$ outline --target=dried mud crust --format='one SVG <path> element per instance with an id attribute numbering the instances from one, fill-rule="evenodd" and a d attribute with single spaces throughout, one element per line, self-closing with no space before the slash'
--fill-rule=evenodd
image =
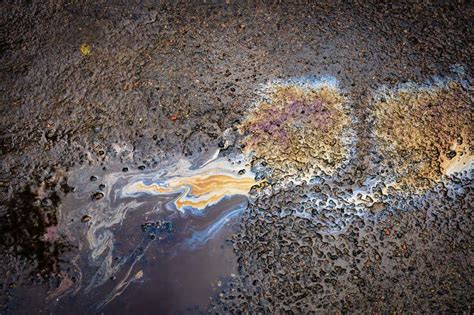
<path id="1" fill-rule="evenodd" d="M 360 122 L 354 127 L 358 137 L 357 150 L 361 156 L 372 156 L 369 130 L 363 122 L 368 120 L 372 91 L 383 84 L 394 85 L 402 81 L 423 82 L 434 75 L 445 74 L 453 64 L 460 63 L 471 73 L 473 4 L 469 2 L 420 4 L 368 1 L 362 4 L 324 1 L 309 5 L 228 4 L 156 4 L 152 2 L 117 2 L 113 4 L 57 2 L 53 5 L 40 1 L 18 3 L 6 0 L 0 8 L 0 150 L 0 199 L 5 206 L 0 211 L 2 231 L 8 214 L 30 208 L 43 213 L 54 211 L 55 206 L 43 205 L 38 195 L 15 202 L 11 201 L 50 178 L 54 178 L 74 163 L 94 165 L 119 161 L 126 167 L 155 167 L 162 158 L 172 159 L 175 152 L 195 155 L 218 145 L 224 130 L 236 128 L 254 99 L 259 85 L 273 80 L 310 75 L 332 75 L 346 88 L 353 103 L 352 112 Z M 454 197 L 446 193 L 433 198 L 432 211 L 419 206 L 416 211 L 392 211 L 382 224 L 405 227 L 398 240 L 410 253 L 388 260 L 393 268 L 377 263 L 375 250 L 384 253 L 382 260 L 397 252 L 395 244 L 390 243 L 383 226 L 370 221 L 352 224 L 346 232 L 334 237 L 322 236 L 303 218 L 282 217 L 272 214 L 272 209 L 290 201 L 289 209 L 296 208 L 298 188 L 261 201 L 261 209 L 252 208 L 244 216 L 241 234 L 235 240 L 243 280 L 214 304 L 214 309 L 222 311 L 234 310 L 309 309 L 313 307 L 323 311 L 376 309 L 383 310 L 468 310 L 472 303 L 470 251 L 466 246 L 471 243 L 472 189 L 469 181 L 458 180 L 466 195 Z M 36 278 L 37 257 L 21 256 L 16 247 L 4 246 L 0 254 L 1 308 L 13 313 L 19 300 L 16 293 L 32 286 L 30 278 Z M 370 261 L 365 269 L 337 268 L 328 253 L 336 252 L 337 247 L 348 261 Z M 376 176 L 378 171 L 363 161 L 347 170 L 347 181 L 362 181 L 356 174 Z M 42 229 L 31 235 L 12 233 L 18 244 L 43 236 L 47 230 Z M 306 243 L 316 255 L 325 254 L 316 262 L 309 262 L 308 249 L 294 249 Z M 312 284 L 302 285 L 298 273 L 314 277 Z M 53 196 L 59 186 L 47 185 L 44 196 Z M 83 43 L 91 46 L 88 56 L 80 54 Z M 279 236 L 293 246 L 283 251 Z M 53 273 L 52 287 L 58 287 L 59 275 Z M 266 267 L 270 258 L 276 261 L 272 268 Z M 38 225 L 47 228 L 50 221 Z M 400 210 L 410 207 L 400 203 Z M 21 217 L 22 224 L 31 220 Z M 385 209 L 385 204 L 373 208 Z"/>

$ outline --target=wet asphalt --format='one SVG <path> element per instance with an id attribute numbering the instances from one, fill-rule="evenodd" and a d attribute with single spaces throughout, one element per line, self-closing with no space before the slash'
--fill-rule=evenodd
<path id="1" fill-rule="evenodd" d="M 249 206 L 240 219 L 240 229 L 231 236 L 238 267 L 237 276 L 216 292 L 208 308 L 209 312 L 288 313 L 330 312 L 471 312 L 474 291 L 472 284 L 472 176 L 455 178 L 452 185 L 435 185 L 421 195 L 392 195 L 366 211 L 373 215 L 353 218 L 340 233 L 328 233 L 325 228 L 334 212 L 326 208 L 315 214 L 320 223 L 282 213 L 301 208 L 309 194 L 333 196 L 370 174 L 367 160 L 372 154 L 369 110 L 374 90 L 407 82 L 424 83 L 438 76 L 451 76 L 454 69 L 462 68 L 467 78 L 472 71 L 474 7 L 469 1 L 433 2 L 330 1 L 281 3 L 273 2 L 201 1 L 181 3 L 115 1 L 107 3 L 44 3 L 40 1 L 7 1 L 1 4 L 0 51 L 0 167 L 0 287 L 0 309 L 2 313 L 29 313 L 20 302 L 26 291 L 57 288 L 68 268 L 67 254 L 76 250 L 65 234 L 51 242 L 43 237 L 57 225 L 61 201 L 75 189 L 68 182 L 68 171 L 77 166 L 104 167 L 116 162 L 129 169 L 159 168 L 161 162 L 180 156 L 194 158 L 223 146 L 225 131 L 234 133 L 257 97 L 262 85 L 277 79 L 330 76 L 337 80 L 346 97 L 351 98 L 351 110 L 356 119 L 357 155 L 347 169 L 316 188 L 306 183 L 264 188 L 252 192 Z M 238 142 L 229 150 L 240 150 Z"/>

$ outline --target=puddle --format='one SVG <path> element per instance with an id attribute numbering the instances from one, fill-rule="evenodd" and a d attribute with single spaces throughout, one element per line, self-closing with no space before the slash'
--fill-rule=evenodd
<path id="1" fill-rule="evenodd" d="M 60 234 L 69 235 L 68 240 L 78 248 L 67 260 L 74 267 L 65 274 L 56 291 L 49 293 L 48 299 L 53 302 L 54 313 L 73 314 L 78 310 L 113 314 L 139 309 L 142 313 L 168 313 L 205 311 L 212 297 L 227 280 L 236 273 L 237 264 L 231 243 L 227 239 L 236 232 L 239 215 L 247 206 L 247 196 L 252 186 L 257 184 L 247 162 L 240 156 L 230 158 L 214 158 L 197 166 L 184 158 L 164 165 L 160 168 L 149 170 L 140 167 L 136 170 L 126 169 L 119 165 L 96 168 L 82 167 L 71 171 L 69 182 L 76 189 L 65 197 L 61 205 L 58 229 Z"/>
<path id="2" fill-rule="evenodd" d="M 143 314 L 166 313 L 205 313 L 214 297 L 226 288 L 227 283 L 237 272 L 237 258 L 228 239 L 236 233 L 240 215 L 248 206 L 248 197 L 253 186 L 262 183 L 250 210 L 255 216 L 310 224 L 309 230 L 334 240 L 358 222 L 376 222 L 393 213 L 416 209 L 429 199 L 428 189 L 438 189 L 447 195 L 461 191 L 458 182 L 472 176 L 472 129 L 467 115 L 470 96 L 461 84 L 447 80 L 436 85 L 420 85 L 410 84 L 390 90 L 386 88 L 375 93 L 370 115 L 374 153 L 367 169 L 360 162 L 353 146 L 356 140 L 348 101 L 334 80 L 312 81 L 305 80 L 271 85 L 269 96 L 250 110 L 247 119 L 239 126 L 244 153 L 222 157 L 219 150 L 191 160 L 183 157 L 171 159 L 150 170 L 144 166 L 126 167 L 121 164 L 109 164 L 96 167 L 84 166 L 68 170 L 68 193 L 47 195 L 41 185 L 33 195 L 24 195 L 38 204 L 34 210 L 52 209 L 55 216 L 46 217 L 40 229 L 41 238 L 37 242 L 42 251 L 54 253 L 40 258 L 53 264 L 61 276 L 56 289 L 46 294 L 47 306 L 34 302 L 39 313 L 75 314 L 80 312 L 112 314 L 138 311 Z M 59 247 L 47 247 L 51 242 L 60 240 L 64 235 L 73 250 L 61 255 L 63 268 L 59 268 Z M 20 293 L 19 301 L 44 301 L 44 293 L 33 290 Z M 28 204 L 17 203 L 16 207 L 28 212 Z M 22 216 L 13 216 L 11 221 L 21 223 Z M 258 230 L 260 222 L 246 228 Z M 338 257 L 330 253 L 332 261 Z"/>

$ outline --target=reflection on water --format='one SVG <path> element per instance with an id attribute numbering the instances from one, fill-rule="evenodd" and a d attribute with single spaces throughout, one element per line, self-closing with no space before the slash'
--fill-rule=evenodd
<path id="1" fill-rule="evenodd" d="M 179 287 L 189 295 L 200 296 L 198 300 L 191 298 L 173 306 L 163 306 L 163 310 L 174 311 L 191 304 L 205 306 L 212 292 L 210 282 L 216 282 L 234 272 L 235 260 L 230 246 L 222 248 L 232 227 L 231 223 L 247 205 L 247 196 L 252 186 L 257 184 L 247 162 L 240 156 L 229 159 L 214 159 L 198 167 L 185 160 L 165 165 L 159 170 L 118 171 L 81 169 L 73 172 L 70 183 L 77 188 L 75 193 L 64 200 L 60 225 L 62 232 L 67 233 L 79 245 L 79 255 L 70 259 L 76 267 L 74 281 L 68 281 L 68 288 L 61 288 L 69 294 L 63 294 L 59 308 L 66 313 L 87 302 L 92 310 L 114 309 L 113 299 L 125 293 L 128 286 L 158 285 L 159 290 L 149 289 L 160 302 L 169 299 L 169 294 L 162 284 L 167 282 L 171 291 Z M 144 303 L 148 297 L 143 299 L 134 299 L 133 309 L 141 309 L 135 303 Z M 50 297 L 59 296 L 53 292 Z M 202 293 L 193 292 L 199 289 Z"/>

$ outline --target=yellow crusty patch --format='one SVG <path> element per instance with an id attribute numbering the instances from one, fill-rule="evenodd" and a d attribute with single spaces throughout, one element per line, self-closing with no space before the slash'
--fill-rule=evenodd
<path id="1" fill-rule="evenodd" d="M 91 50 L 91 46 L 88 44 L 87 44 L 84 43 L 80 45 L 80 51 L 83 56 L 86 56 L 90 55 Z"/>

